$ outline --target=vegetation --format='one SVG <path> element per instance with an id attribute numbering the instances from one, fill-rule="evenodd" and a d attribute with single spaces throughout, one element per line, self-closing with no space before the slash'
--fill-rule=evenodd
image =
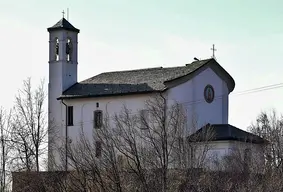
<path id="1" fill-rule="evenodd" d="M 43 165 L 44 164 L 47 150 L 47 129 L 46 114 L 44 107 L 46 96 L 44 88 L 44 81 L 41 82 L 39 86 L 34 89 L 32 88 L 31 79 L 29 78 L 23 82 L 23 87 L 19 91 L 15 98 L 15 104 L 11 111 L 8 112 L 3 109 L 0 110 L 0 134 L 1 141 L 0 143 L 1 147 L 0 151 L 1 157 L 0 163 L 1 168 L 0 173 L 0 187 L 1 191 L 10 191 L 12 179 L 10 174 L 14 171 L 25 171 L 29 172 L 34 171 L 39 172 Z"/>

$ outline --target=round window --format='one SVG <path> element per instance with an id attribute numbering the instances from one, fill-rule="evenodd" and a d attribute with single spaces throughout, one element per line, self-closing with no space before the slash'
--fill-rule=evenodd
<path id="1" fill-rule="evenodd" d="M 212 86 L 211 85 L 207 85 L 204 90 L 204 97 L 206 102 L 209 103 L 213 102 L 214 98 L 214 90 Z"/>

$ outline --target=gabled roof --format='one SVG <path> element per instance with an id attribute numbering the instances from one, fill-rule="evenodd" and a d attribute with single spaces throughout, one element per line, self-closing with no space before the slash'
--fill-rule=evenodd
<path id="1" fill-rule="evenodd" d="M 119 95 L 141 93 L 160 92 L 165 90 L 171 87 L 176 85 L 176 83 L 172 86 L 172 82 L 178 82 L 181 83 L 183 78 L 191 78 L 195 76 L 198 72 L 207 67 L 211 67 L 220 77 L 224 79 L 228 86 L 230 93 L 235 88 L 235 83 L 232 77 L 213 59 L 207 59 L 205 60 L 195 61 L 190 64 L 184 66 L 164 68 L 162 67 L 141 69 L 135 70 L 124 71 L 108 72 L 97 75 L 83 81 L 75 84 L 65 91 L 63 93 L 59 99 L 66 98 L 80 98 L 91 97 L 106 96 Z"/>
<path id="2" fill-rule="evenodd" d="M 64 29 L 69 31 L 73 31 L 79 33 L 80 31 L 80 30 L 76 28 L 64 18 L 61 19 L 61 20 L 56 23 L 56 24 L 51 27 L 50 26 L 47 30 L 49 31 L 47 32 L 58 30 Z"/>
<path id="3" fill-rule="evenodd" d="M 210 140 L 211 141 L 237 141 L 253 143 L 258 144 L 268 143 L 268 141 L 256 135 L 240 129 L 236 127 L 229 124 L 207 124 L 196 132 L 188 137 L 188 140 L 198 142 Z M 212 135 L 210 134 L 214 135 L 212 137 L 208 139 L 207 135 Z"/>

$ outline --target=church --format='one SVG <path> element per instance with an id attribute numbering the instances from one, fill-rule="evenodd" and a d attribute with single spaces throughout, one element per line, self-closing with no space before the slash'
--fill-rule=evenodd
<path id="1" fill-rule="evenodd" d="M 168 105 L 173 102 L 180 103 L 185 110 L 186 120 L 187 136 L 191 136 L 206 129 L 209 124 L 215 132 L 215 136 L 211 143 L 213 146 L 209 152 L 220 157 L 228 153 L 237 143 L 242 143 L 245 147 L 244 151 L 250 153 L 244 155 L 251 155 L 254 151 L 259 152 L 263 150 L 264 140 L 257 136 L 229 124 L 228 120 L 229 102 L 229 94 L 235 89 L 235 82 L 232 76 L 213 58 L 202 60 L 196 59 L 191 63 L 173 67 L 161 67 L 109 72 L 105 72 L 94 76 L 80 82 L 77 81 L 78 71 L 78 35 L 80 30 L 76 28 L 64 17 L 53 26 L 48 28 L 49 36 L 49 73 L 48 96 L 49 140 L 49 156 L 54 155 L 55 161 L 59 161 L 59 157 L 52 145 L 64 146 L 68 142 L 74 142 L 80 135 L 80 130 L 91 139 L 96 129 L 101 128 L 103 118 L 107 112 L 110 116 L 120 112 L 125 105 L 132 111 L 137 113 L 144 110 L 145 101 L 156 94 L 161 94 L 166 100 Z M 249 140 L 249 145 L 244 144 Z"/>

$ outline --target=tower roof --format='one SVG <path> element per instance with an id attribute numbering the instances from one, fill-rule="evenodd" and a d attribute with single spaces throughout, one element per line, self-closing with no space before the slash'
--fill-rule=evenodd
<path id="1" fill-rule="evenodd" d="M 51 27 L 50 27 L 47 29 L 48 31 L 49 32 L 57 30 L 61 30 L 63 29 L 76 32 L 79 33 L 80 31 L 80 30 L 76 28 L 64 18 L 61 19 L 61 20 L 56 23 L 56 24 Z"/>

